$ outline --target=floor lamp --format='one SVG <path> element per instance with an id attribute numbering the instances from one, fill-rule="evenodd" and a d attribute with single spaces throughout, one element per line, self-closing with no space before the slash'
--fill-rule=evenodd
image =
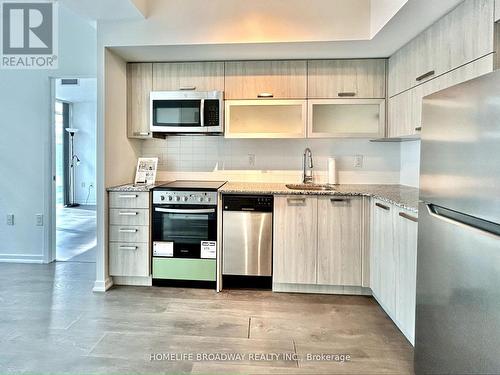
<path id="1" fill-rule="evenodd" d="M 80 205 L 77 203 L 75 203 L 75 168 L 80 164 L 80 160 L 74 151 L 74 136 L 79 130 L 75 128 L 66 128 L 65 130 L 68 132 L 71 138 L 70 150 L 71 160 L 70 166 L 71 170 L 70 179 L 70 185 L 71 199 L 70 203 L 64 207 L 77 207 Z"/>

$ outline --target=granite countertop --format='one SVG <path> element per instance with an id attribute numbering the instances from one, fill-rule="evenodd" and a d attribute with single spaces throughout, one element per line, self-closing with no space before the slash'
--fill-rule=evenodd
<path id="1" fill-rule="evenodd" d="M 155 183 L 147 185 L 142 184 L 136 185 L 132 183 L 110 187 L 106 189 L 109 192 L 148 192 L 154 188 L 161 185 L 168 183 L 170 181 L 159 181 Z"/>
<path id="2" fill-rule="evenodd" d="M 419 189 L 402 185 L 355 184 L 343 184 L 335 185 L 335 190 L 318 191 L 316 190 L 292 190 L 287 188 L 285 184 L 279 183 L 258 183 L 236 182 L 229 182 L 219 189 L 219 193 L 237 193 L 260 194 L 289 195 L 342 195 L 365 196 L 373 197 L 412 211 L 418 213 L 418 201 Z"/>

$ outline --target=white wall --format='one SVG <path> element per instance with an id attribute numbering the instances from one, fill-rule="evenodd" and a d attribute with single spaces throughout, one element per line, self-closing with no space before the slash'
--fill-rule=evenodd
<path id="1" fill-rule="evenodd" d="M 87 22 L 61 6 L 59 10 L 59 70 L 0 70 L 0 126 L 2 133 L 0 140 L 0 236 L 0 260 L 38 262 L 43 261 L 44 246 L 48 248 L 49 240 L 44 228 L 35 226 L 35 214 L 45 214 L 45 223 L 49 223 L 51 207 L 47 198 L 51 171 L 50 157 L 51 99 L 50 77 L 65 76 L 96 76 L 96 32 Z M 15 226 L 6 226 L 5 218 L 8 213 L 15 213 Z"/>
<path id="2" fill-rule="evenodd" d="M 312 149 L 314 164 L 314 174 L 317 182 L 326 182 L 327 158 L 332 157 L 337 158 L 339 183 L 365 183 L 398 184 L 400 179 L 400 145 L 395 143 L 376 143 L 365 140 L 357 140 L 279 139 L 261 139 L 257 140 L 241 139 L 226 139 L 222 137 L 200 136 L 170 136 L 165 139 L 153 139 L 142 142 L 142 157 L 159 157 L 159 172 L 158 179 L 167 179 L 179 172 L 185 172 L 205 178 L 222 178 L 235 181 L 299 182 L 302 171 L 302 157 L 304 149 L 308 147 Z M 359 168 L 354 167 L 355 155 L 363 155 L 363 166 Z M 255 165 L 249 164 L 249 155 L 255 155 Z"/>
<path id="3" fill-rule="evenodd" d="M 411 141 L 407 142 L 401 142 L 400 146 L 401 150 L 401 162 L 400 167 L 401 171 L 400 184 L 415 187 L 419 187 L 420 156 L 420 141 Z"/>

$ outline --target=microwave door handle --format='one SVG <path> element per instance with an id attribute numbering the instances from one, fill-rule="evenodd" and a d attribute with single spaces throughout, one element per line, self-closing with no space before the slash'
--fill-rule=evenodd
<path id="1" fill-rule="evenodd" d="M 204 127 L 204 101 L 206 100 L 202 99 L 201 98 L 200 111 L 200 126 L 203 127 Z"/>
<path id="2" fill-rule="evenodd" d="M 161 208 L 155 207 L 155 211 L 157 212 L 172 213 L 186 213 L 190 214 L 205 213 L 215 213 L 215 209 L 177 209 Z"/>

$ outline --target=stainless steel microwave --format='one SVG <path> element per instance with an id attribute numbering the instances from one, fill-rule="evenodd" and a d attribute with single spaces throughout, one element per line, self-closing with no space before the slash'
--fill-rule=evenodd
<path id="1" fill-rule="evenodd" d="M 150 131 L 158 133 L 200 133 L 204 134 L 213 133 L 223 133 L 224 129 L 223 124 L 223 109 L 224 107 L 222 91 L 151 91 L 150 96 Z"/>

